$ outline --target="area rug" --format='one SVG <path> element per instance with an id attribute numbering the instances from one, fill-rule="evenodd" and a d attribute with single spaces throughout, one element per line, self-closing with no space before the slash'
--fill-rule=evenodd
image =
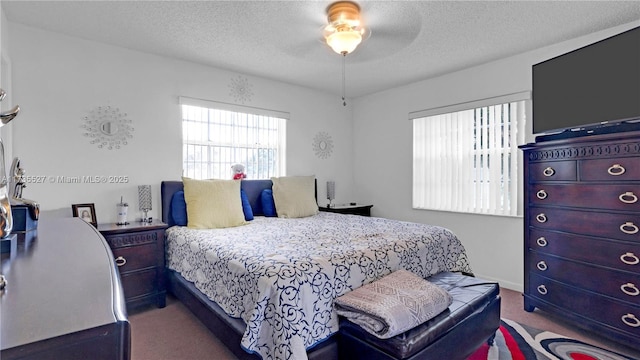
<path id="1" fill-rule="evenodd" d="M 497 331 L 494 345 L 490 347 L 486 344 L 466 360 L 546 360 L 550 359 L 571 360 L 637 360 L 594 346 L 547 331 L 538 330 L 506 319 L 502 319 L 499 330 Z"/>

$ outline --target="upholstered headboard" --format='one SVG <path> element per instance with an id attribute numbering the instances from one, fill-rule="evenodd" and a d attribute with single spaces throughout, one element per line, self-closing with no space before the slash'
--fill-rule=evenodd
<path id="1" fill-rule="evenodd" d="M 254 215 L 258 216 L 263 215 L 262 205 L 260 200 L 260 196 L 263 189 L 271 189 L 272 185 L 272 180 L 241 180 L 241 187 L 246 193 Z M 162 220 L 170 226 L 177 224 L 172 217 L 171 210 L 171 201 L 174 194 L 179 191 L 183 190 L 183 181 L 161 181 L 161 188 Z"/>

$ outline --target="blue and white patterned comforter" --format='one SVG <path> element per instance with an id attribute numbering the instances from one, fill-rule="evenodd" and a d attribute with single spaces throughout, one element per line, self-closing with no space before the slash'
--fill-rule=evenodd
<path id="1" fill-rule="evenodd" d="M 464 247 L 453 233 L 443 227 L 378 218 L 320 212 L 314 216 L 296 219 L 257 217 L 246 226 L 223 229 L 199 230 L 176 226 L 167 230 L 167 266 L 179 273 L 220 306 L 230 316 L 243 319 L 247 326 L 241 345 L 248 351 L 258 353 L 264 359 L 307 359 L 306 350 L 338 331 L 338 319 L 332 303 L 336 297 L 399 269 L 406 269 L 425 278 L 443 271 L 471 271 Z"/>

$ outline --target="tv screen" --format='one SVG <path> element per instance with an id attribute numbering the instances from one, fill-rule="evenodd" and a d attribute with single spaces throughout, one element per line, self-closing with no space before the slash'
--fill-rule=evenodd
<path id="1" fill-rule="evenodd" d="M 604 123 L 610 124 L 627 120 L 640 119 L 640 26 L 617 35 L 537 64 L 532 66 L 533 94 L 533 132 L 539 134 L 559 132 L 565 130 L 585 129 L 592 126 L 600 126 Z"/>

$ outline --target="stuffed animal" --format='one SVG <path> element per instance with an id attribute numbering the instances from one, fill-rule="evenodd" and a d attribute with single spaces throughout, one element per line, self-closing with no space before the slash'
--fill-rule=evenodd
<path id="1" fill-rule="evenodd" d="M 242 179 L 246 178 L 245 169 L 244 165 L 240 164 L 235 164 L 231 166 L 234 181 L 235 180 Z"/>

